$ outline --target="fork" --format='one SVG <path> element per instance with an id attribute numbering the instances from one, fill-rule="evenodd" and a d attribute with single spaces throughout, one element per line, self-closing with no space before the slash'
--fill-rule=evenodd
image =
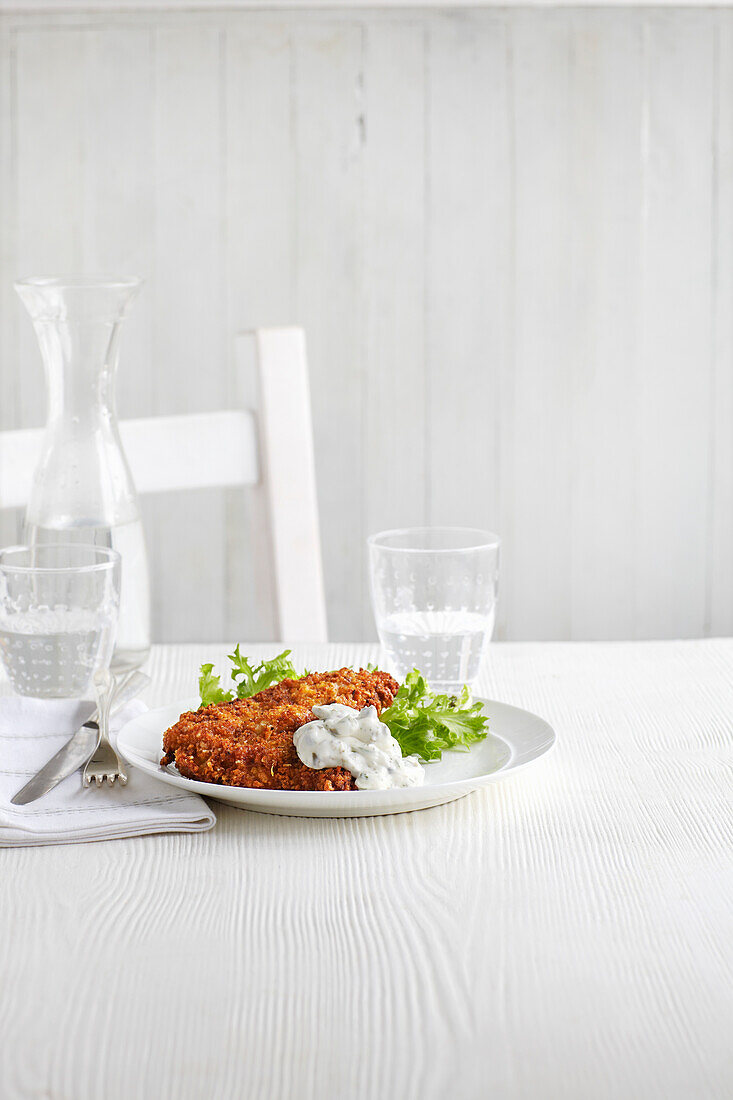
<path id="1" fill-rule="evenodd" d="M 109 739 L 109 719 L 112 700 L 115 690 L 115 681 L 107 671 L 100 679 L 99 688 L 98 721 L 89 721 L 86 725 L 91 728 L 98 727 L 98 739 L 96 748 L 84 768 L 83 775 L 83 787 L 89 787 L 93 779 L 99 788 L 105 780 L 111 786 L 118 778 L 121 785 L 127 785 L 127 775 Z"/>

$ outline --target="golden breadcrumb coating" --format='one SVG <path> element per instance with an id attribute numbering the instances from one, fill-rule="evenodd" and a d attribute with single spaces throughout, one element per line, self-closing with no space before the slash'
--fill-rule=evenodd
<path id="1" fill-rule="evenodd" d="M 200 781 L 233 786 L 291 790 L 355 790 L 352 774 L 344 768 L 311 769 L 301 763 L 293 744 L 293 732 L 313 719 L 312 706 L 339 703 L 358 709 L 373 704 L 379 713 L 390 706 L 398 689 L 398 683 L 386 672 L 342 669 L 325 673 L 311 673 L 301 679 L 287 679 L 249 698 L 209 706 L 184 714 L 164 735 L 162 765 L 175 764 L 181 775 Z"/>

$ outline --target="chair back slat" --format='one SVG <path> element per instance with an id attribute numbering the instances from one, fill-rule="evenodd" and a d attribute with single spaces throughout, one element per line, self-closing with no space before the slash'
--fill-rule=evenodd
<path id="1" fill-rule="evenodd" d="M 28 500 L 34 471 L 38 462 L 44 433 L 42 429 L 24 429 L 0 432 L 0 509 L 23 507 Z"/>
<path id="2" fill-rule="evenodd" d="M 190 489 L 250 485 L 258 482 L 259 466 L 255 418 L 250 410 L 227 410 L 217 412 L 130 420 L 120 423 L 120 433 L 137 490 L 141 493 Z"/>
<path id="3" fill-rule="evenodd" d="M 259 471 L 254 414 L 246 409 L 199 414 L 135 419 L 120 422 L 120 434 L 137 490 L 140 494 L 188 489 L 248 485 L 257 483 Z M 29 498 L 33 473 L 39 459 L 44 433 L 43 429 L 0 432 L 0 508 L 23 507 Z"/>
<path id="4" fill-rule="evenodd" d="M 260 439 L 264 480 L 270 515 L 270 530 L 275 574 L 279 636 L 290 641 L 327 641 L 327 626 L 319 526 L 310 398 L 304 333 L 301 328 L 259 329 L 255 331 L 259 389 Z"/>

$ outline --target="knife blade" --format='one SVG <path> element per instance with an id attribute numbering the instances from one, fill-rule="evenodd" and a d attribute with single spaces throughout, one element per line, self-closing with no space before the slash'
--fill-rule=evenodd
<path id="1" fill-rule="evenodd" d="M 25 805 L 43 796 L 84 764 L 94 751 L 99 737 L 99 731 L 96 712 L 74 733 L 70 739 L 40 770 L 31 780 L 12 797 L 11 803 L 17 805 Z M 150 677 L 139 671 L 133 673 L 121 686 L 115 697 L 111 713 L 115 713 L 136 696 L 150 683 Z"/>

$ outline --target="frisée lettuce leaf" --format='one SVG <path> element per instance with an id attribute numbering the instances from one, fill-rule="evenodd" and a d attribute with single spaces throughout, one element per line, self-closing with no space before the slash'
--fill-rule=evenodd
<path id="1" fill-rule="evenodd" d="M 273 658 L 256 663 L 241 655 L 239 644 L 228 658 L 232 664 L 231 678 L 234 683 L 234 688 L 226 692 L 221 685 L 221 677 L 213 672 L 213 663 L 201 664 L 199 680 L 200 707 L 218 703 L 232 702 L 235 698 L 247 698 L 287 678 L 298 679 L 307 673 L 298 673 L 290 660 L 291 650 L 286 650 Z"/>
<path id="2" fill-rule="evenodd" d="M 233 691 L 226 692 L 221 687 L 221 677 L 213 673 L 214 663 L 201 664 L 199 680 L 199 692 L 201 701 L 200 706 L 207 706 L 216 703 L 223 703 L 233 700 Z"/>
<path id="3" fill-rule="evenodd" d="M 438 694 L 431 692 L 424 676 L 414 668 L 399 689 L 391 706 L 383 711 L 380 717 L 400 745 L 404 757 L 415 754 L 425 761 L 439 759 L 444 751 L 450 749 L 469 750 L 471 744 L 482 740 L 487 736 L 489 722 L 480 702 L 471 702 L 470 692 L 466 684 L 458 695 Z"/>
<path id="4" fill-rule="evenodd" d="M 262 661 L 258 664 L 254 664 L 240 654 L 240 646 L 237 645 L 233 654 L 228 655 L 233 665 L 231 676 L 235 682 L 237 698 L 249 697 L 287 678 L 298 679 L 304 674 L 298 673 L 289 658 L 292 650 L 286 650 L 269 660 Z"/>

